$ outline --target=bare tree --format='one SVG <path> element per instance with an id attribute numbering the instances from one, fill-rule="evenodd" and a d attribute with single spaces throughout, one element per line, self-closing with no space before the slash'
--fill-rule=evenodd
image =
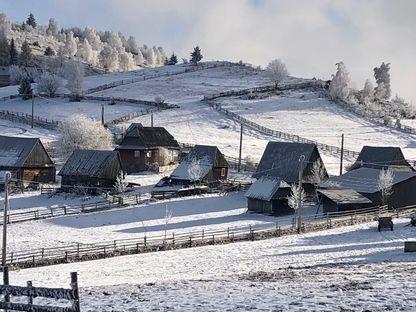
<path id="1" fill-rule="evenodd" d="M 386 169 L 382 169 L 379 175 L 378 186 L 381 191 L 381 201 L 382 205 L 387 205 L 389 196 L 393 193 L 394 172 L 389 168 L 390 169 L 384 170 Z"/>
<path id="2" fill-rule="evenodd" d="M 290 207 L 296 211 L 298 210 L 299 204 L 299 200 L 300 202 L 300 206 L 302 207 L 306 199 L 306 194 L 303 188 L 299 188 L 299 185 L 297 184 L 292 184 L 290 188 L 291 188 L 291 193 L 289 197 L 287 198 L 289 207 Z"/>
<path id="3" fill-rule="evenodd" d="M 125 174 L 121 171 L 120 171 L 116 178 L 116 180 L 114 186 L 118 194 L 124 194 L 126 191 L 127 187 L 127 183 L 125 180 Z"/>
<path id="4" fill-rule="evenodd" d="M 167 204 L 165 204 L 165 210 L 164 227 L 164 242 L 166 242 L 167 236 L 167 227 L 173 216 L 173 212 L 172 209 L 169 209 Z"/>
<path id="5" fill-rule="evenodd" d="M 326 171 L 321 161 L 318 160 L 313 163 L 311 171 L 312 177 L 312 182 L 318 185 L 325 181 L 327 176 L 326 173 Z"/>
<path id="6" fill-rule="evenodd" d="M 196 186 L 196 182 L 200 180 L 201 178 L 202 170 L 200 162 L 200 160 L 196 158 L 193 158 L 188 167 L 188 173 L 190 178 L 194 183 Z"/>
<path id="7" fill-rule="evenodd" d="M 289 74 L 287 70 L 286 66 L 280 59 L 276 59 L 271 61 L 270 61 L 266 68 L 266 71 L 270 78 L 276 85 L 287 78 Z"/>

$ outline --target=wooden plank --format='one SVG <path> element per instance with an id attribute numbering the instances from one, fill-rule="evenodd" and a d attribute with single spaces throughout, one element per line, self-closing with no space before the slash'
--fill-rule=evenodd
<path id="1" fill-rule="evenodd" d="M 76 312 L 73 308 L 69 307 L 62 307 L 44 306 L 21 303 L 0 302 L 0 309 L 5 309 L 10 310 L 21 311 L 42 312 Z"/>
<path id="2" fill-rule="evenodd" d="M 27 287 L 7 285 L 0 285 L 0 295 L 24 296 L 41 297 L 47 298 L 60 299 L 73 300 L 75 297 L 75 295 L 71 289 L 56 288 L 34 287 L 29 288 Z"/>

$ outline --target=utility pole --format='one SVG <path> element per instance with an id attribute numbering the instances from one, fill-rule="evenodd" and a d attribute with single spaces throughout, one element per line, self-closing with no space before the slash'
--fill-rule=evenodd
<path id="1" fill-rule="evenodd" d="M 302 197 L 301 199 L 302 193 L 302 187 L 303 171 L 305 156 L 303 155 L 301 155 L 299 159 L 299 178 L 298 189 L 299 187 L 298 196 L 298 201 L 297 206 L 298 204 L 297 211 L 297 232 L 300 233 L 301 233 L 302 229 L 302 220 L 301 216 L 302 202 Z"/>
<path id="2" fill-rule="evenodd" d="M 344 144 L 344 135 L 342 132 L 341 139 L 341 147 L 340 164 L 340 175 L 342 175 L 343 171 L 343 160 Z"/>
<path id="3" fill-rule="evenodd" d="M 3 225 L 3 229 L 2 250 L 2 266 L 3 268 L 6 266 L 6 262 L 7 242 L 7 217 L 9 205 L 9 200 L 8 196 L 9 190 L 9 182 L 11 177 L 10 172 L 6 172 L 5 179 L 5 187 L 4 204 Z"/>
<path id="4" fill-rule="evenodd" d="M 31 101 L 31 128 L 35 127 L 34 126 L 34 94 L 32 94 Z"/>
<path id="5" fill-rule="evenodd" d="M 101 120 L 103 127 L 105 123 L 104 118 L 104 112 L 105 108 L 104 110 L 104 104 L 102 104 L 101 113 Z"/>
<path id="6" fill-rule="evenodd" d="M 153 113 L 154 112 L 151 112 L 151 126 L 152 128 L 154 124 Z"/>
<path id="7" fill-rule="evenodd" d="M 239 151 L 238 168 L 238 172 L 242 171 L 241 170 L 242 153 L 242 149 L 243 135 L 243 124 L 241 124 L 240 133 L 240 140 Z"/>

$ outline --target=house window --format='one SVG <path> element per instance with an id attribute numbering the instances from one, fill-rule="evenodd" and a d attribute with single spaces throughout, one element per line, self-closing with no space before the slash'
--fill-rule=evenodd
<path id="1" fill-rule="evenodd" d="M 147 151 L 146 153 L 146 157 L 150 158 L 152 156 L 152 152 L 151 151 Z"/>
<path id="2" fill-rule="evenodd" d="M 140 151 L 134 151 L 134 158 L 140 158 Z"/>
<path id="3" fill-rule="evenodd" d="M 225 177 L 226 173 L 226 168 L 221 168 L 221 177 Z"/>

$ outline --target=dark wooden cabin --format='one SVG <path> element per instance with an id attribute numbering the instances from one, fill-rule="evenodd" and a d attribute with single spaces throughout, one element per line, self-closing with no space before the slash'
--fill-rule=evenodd
<path id="1" fill-rule="evenodd" d="M 354 210 L 366 208 L 374 206 L 371 200 L 365 197 L 356 191 L 351 189 L 318 189 L 319 199 L 319 205 L 322 206 L 324 213 L 344 211 Z"/>
<path id="2" fill-rule="evenodd" d="M 177 164 L 179 160 L 179 152 L 180 148 L 178 143 L 170 133 L 164 127 L 145 127 L 138 123 L 132 123 L 128 129 L 120 144 L 114 149 L 119 152 L 123 167 L 126 173 L 130 174 L 153 169 L 165 166 Z"/>
<path id="3" fill-rule="evenodd" d="M 321 182 L 316 180 L 312 172 L 312 169 L 315 162 L 319 163 L 322 168 L 324 178 L 328 177 L 325 167 L 315 144 L 301 143 L 275 142 L 269 142 L 264 152 L 256 171 L 253 176 L 258 179 L 264 176 L 278 178 L 289 184 L 298 183 L 299 181 L 299 169 L 300 164 L 299 160 L 302 154 L 305 156 L 303 171 L 303 187 L 308 195 L 315 195 L 315 184 Z"/>
<path id="4" fill-rule="evenodd" d="M 200 145 L 195 145 L 185 157 L 171 175 L 170 179 L 173 184 L 189 184 L 195 182 L 200 182 L 207 183 L 215 181 L 222 181 L 228 179 L 228 170 L 229 166 L 227 161 L 224 156 L 216 146 Z M 197 162 L 198 164 L 199 170 L 195 170 L 195 175 L 192 174 L 192 168 Z"/>
<path id="5" fill-rule="evenodd" d="M 320 186 L 323 188 L 352 189 L 372 201 L 373 206 L 380 205 L 381 203 L 381 191 L 379 185 L 378 185 L 381 169 L 361 167 L 350 171 L 342 175 L 332 177 Z M 389 197 L 388 202 L 390 208 L 397 208 L 416 204 L 416 172 L 410 171 L 394 171 L 393 184 L 392 188 L 393 192 Z"/>
<path id="6" fill-rule="evenodd" d="M 277 215 L 284 215 L 293 213 L 293 209 L 289 207 L 287 198 L 290 196 L 290 186 L 285 182 L 279 178 L 263 176 L 251 185 L 245 195 L 248 201 L 248 211 L 259 213 L 267 213 Z"/>
<path id="7" fill-rule="evenodd" d="M 61 188 L 65 191 L 72 191 L 78 186 L 85 187 L 84 190 L 89 193 L 95 193 L 100 189 L 113 189 L 118 175 L 122 172 L 122 167 L 120 157 L 117 151 L 82 150 L 75 150 L 71 155 L 58 174 L 62 177 L 61 184 Z"/>
<path id="8" fill-rule="evenodd" d="M 402 152 L 401 148 L 397 147 L 391 147 L 369 146 L 364 146 L 361 151 L 355 162 L 349 169 L 350 170 L 358 169 L 362 167 L 378 169 L 387 169 L 389 168 L 395 171 L 416 171 L 406 160 Z"/>
<path id="9" fill-rule="evenodd" d="M 55 166 L 39 138 L 30 138 L 14 137 L 0 136 L 0 171 L 8 171 L 12 172 L 13 177 L 21 181 L 23 181 L 20 186 L 27 186 L 31 184 L 31 182 L 39 182 L 46 183 L 55 182 L 55 175 L 56 171 Z"/>

